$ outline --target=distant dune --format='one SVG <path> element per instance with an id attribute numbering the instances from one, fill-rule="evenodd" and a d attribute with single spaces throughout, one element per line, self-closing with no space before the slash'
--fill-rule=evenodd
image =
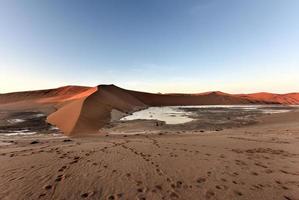
<path id="1" fill-rule="evenodd" d="M 30 109 L 37 108 L 44 111 L 48 116 L 47 121 L 52 124 L 60 128 L 65 134 L 70 135 L 97 133 L 99 129 L 112 120 L 116 120 L 134 111 L 145 108 L 149 106 L 164 106 L 187 105 L 222 105 L 245 104 L 299 104 L 299 93 L 281 94 L 264 93 L 244 94 L 229 94 L 221 92 L 210 92 L 194 94 L 157 94 L 141 92 L 123 89 L 113 85 L 100 85 L 96 87 L 68 86 L 55 89 L 0 94 L 0 108 L 15 109 Z"/>
<path id="2" fill-rule="evenodd" d="M 127 90 L 128 93 L 134 96 L 146 104 L 150 106 L 164 106 L 187 105 L 218 105 L 249 104 L 265 104 L 276 103 L 274 102 L 261 100 L 257 100 L 246 98 L 236 96 L 224 93 L 216 92 L 211 92 L 195 94 L 156 94 L 140 92 Z"/>
<path id="3" fill-rule="evenodd" d="M 293 104 L 299 104 L 299 93 L 278 94 L 268 93 L 264 92 L 262 93 L 257 93 L 241 95 L 235 95 L 237 96 L 245 98 L 254 100 L 267 101 L 272 101 L 281 104 L 288 104 L 292 105 Z"/>

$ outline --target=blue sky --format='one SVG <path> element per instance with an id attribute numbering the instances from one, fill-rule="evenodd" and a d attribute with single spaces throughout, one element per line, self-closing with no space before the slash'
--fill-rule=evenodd
<path id="1" fill-rule="evenodd" d="M 235 93 L 243 93 L 265 91 L 282 93 L 299 91 L 299 0 L 293 0 L 171 0 L 42 0 L 0 0 L 0 93 L 23 90 L 49 88 L 72 84 L 81 85 L 115 84 L 124 88 L 154 92 L 200 92 L 214 90 Z"/>

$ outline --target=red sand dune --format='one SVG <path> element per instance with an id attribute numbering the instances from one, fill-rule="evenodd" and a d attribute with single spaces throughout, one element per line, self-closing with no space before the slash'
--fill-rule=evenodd
<path id="1" fill-rule="evenodd" d="M 267 101 L 272 101 L 281 104 L 298 105 L 299 103 L 299 93 L 278 94 L 268 93 L 264 92 L 262 93 L 258 93 L 239 95 L 235 95 L 237 96 L 245 98 L 254 100 Z"/>
<path id="2" fill-rule="evenodd" d="M 0 108 L 16 110 L 33 109 L 45 112 L 46 115 L 54 111 L 68 103 L 74 100 L 84 98 L 82 97 L 88 96 L 96 90 L 96 87 L 71 86 L 66 86 L 60 88 L 41 90 L 31 91 L 17 92 L 4 94 L 0 94 Z"/>
<path id="3" fill-rule="evenodd" d="M 26 105 L 34 106 L 49 105 L 54 106 L 49 115 L 47 121 L 59 127 L 65 134 L 72 135 L 91 133 L 95 133 L 112 119 L 116 114 L 120 116 L 150 106 L 163 106 L 186 105 L 213 105 L 254 104 L 299 104 L 299 93 L 281 94 L 262 93 L 248 94 L 241 94 L 235 95 L 219 92 L 210 92 L 194 94 L 157 94 L 126 90 L 113 85 L 100 85 L 96 87 L 68 86 L 55 89 L 34 91 L 10 93 L 6 94 L 0 94 L 0 108 L 9 105 L 26 107 Z"/>
<path id="4" fill-rule="evenodd" d="M 95 90 L 95 89 L 91 87 L 79 86 L 64 86 L 66 87 L 61 87 L 53 89 L 39 90 L 31 91 L 17 92 L 4 94 L 0 94 L 0 104 L 17 103 L 15 102 L 26 101 L 34 101 L 46 103 L 49 102 L 58 102 L 67 100 L 71 99 L 75 97 L 80 98 L 84 96 L 88 96 L 88 95 L 93 92 L 90 91 Z"/>
<path id="5" fill-rule="evenodd" d="M 81 99 L 75 101 L 63 107 L 49 116 L 48 117 L 48 122 L 57 126 L 66 134 L 78 134 L 83 132 L 86 133 L 93 133 L 97 132 L 100 128 L 109 122 L 111 118 L 111 113 L 113 109 L 126 113 L 127 112 L 131 112 L 138 109 L 146 107 L 146 105 L 137 99 L 126 92 L 126 91 L 116 87 L 103 85 L 104 86 L 98 86 L 96 91 L 90 95 Z"/>
<path id="6" fill-rule="evenodd" d="M 140 92 L 135 91 L 125 90 L 130 94 L 134 96 L 146 104 L 150 106 L 164 106 L 187 105 L 219 105 L 254 104 L 265 104 L 274 103 L 276 102 L 271 102 L 244 98 L 224 93 L 218 92 L 210 92 L 195 94 L 156 94 Z"/>

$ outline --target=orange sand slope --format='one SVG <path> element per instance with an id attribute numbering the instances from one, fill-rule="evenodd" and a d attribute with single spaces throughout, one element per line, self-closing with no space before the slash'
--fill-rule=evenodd
<path id="1" fill-rule="evenodd" d="M 278 94 L 269 93 L 263 92 L 265 93 L 257 93 L 242 95 L 240 95 L 238 96 L 250 99 L 265 101 L 271 101 L 269 100 L 282 104 L 287 104 L 294 105 L 299 104 L 299 93 Z"/>
<path id="2" fill-rule="evenodd" d="M 48 122 L 57 126 L 66 134 L 91 133 L 96 133 L 99 129 L 110 121 L 112 117 L 112 112 L 121 117 L 125 113 L 131 112 L 146 107 L 146 105 L 133 96 L 129 94 L 124 90 L 114 86 L 108 86 L 104 85 L 102 86 L 98 86 L 96 91 L 90 95 L 75 101 L 63 107 L 49 116 L 48 117 Z"/>
<path id="3" fill-rule="evenodd" d="M 31 91 L 17 92 L 4 94 L 0 94 L 0 104 L 9 104 L 18 102 L 31 101 L 43 103 L 59 102 L 74 99 L 81 98 L 85 96 L 87 96 L 94 91 L 95 91 L 95 88 L 82 86 L 65 86 L 60 88 L 52 89 L 41 90 Z"/>
<path id="4" fill-rule="evenodd" d="M 116 120 L 134 111 L 145 108 L 149 106 L 163 106 L 186 105 L 215 105 L 220 104 L 224 105 L 243 104 L 299 104 L 299 93 L 281 94 L 262 93 L 248 94 L 241 94 L 235 95 L 219 92 L 210 92 L 195 94 L 157 94 L 126 90 L 113 85 L 100 85 L 96 87 L 68 86 L 55 89 L 34 91 L 12 93 L 6 94 L 0 94 L 0 108 L 9 105 L 25 107 L 29 105 L 32 107 L 37 106 L 50 105 L 55 107 L 49 114 L 47 121 L 52 124 L 58 126 L 66 135 L 76 135 L 81 134 L 96 133 L 99 129 L 112 120 Z"/>
<path id="5" fill-rule="evenodd" d="M 5 94 L 0 94 L 0 109 L 19 110 L 23 110 L 27 109 L 36 110 L 43 112 L 47 115 L 58 109 L 66 104 L 75 100 L 83 98 L 86 96 L 88 96 L 96 90 L 96 87 L 71 86 L 62 87 L 53 89 L 30 91 L 9 93 Z"/>

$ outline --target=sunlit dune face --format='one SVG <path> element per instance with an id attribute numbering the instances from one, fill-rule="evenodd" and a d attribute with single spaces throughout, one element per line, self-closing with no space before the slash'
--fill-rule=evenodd
<path id="1" fill-rule="evenodd" d="M 60 103 L 62 102 L 74 100 L 84 98 L 88 96 L 96 91 L 97 91 L 97 87 L 93 87 L 91 88 L 86 90 L 82 92 L 81 90 L 79 91 L 74 90 L 70 92 L 60 91 L 58 91 L 56 96 L 52 97 L 48 97 L 39 99 L 36 101 L 39 103 L 52 103 L 56 102 Z"/>
<path id="2" fill-rule="evenodd" d="M 97 87 L 94 87 L 90 88 L 90 89 L 86 91 L 75 95 L 69 98 L 65 99 L 66 100 L 71 100 L 83 98 L 87 96 L 88 96 L 96 91 L 97 91 Z"/>

